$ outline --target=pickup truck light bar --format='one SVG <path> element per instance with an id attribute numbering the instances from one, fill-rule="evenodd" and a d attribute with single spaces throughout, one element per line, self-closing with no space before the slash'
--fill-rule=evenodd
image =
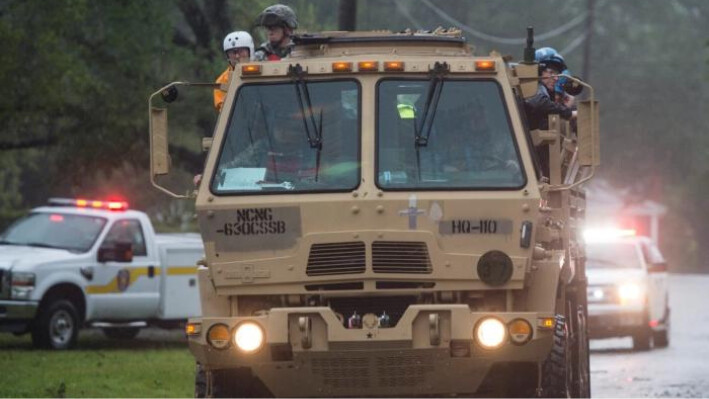
<path id="1" fill-rule="evenodd" d="M 58 198 L 50 198 L 48 202 L 50 206 L 64 206 L 84 208 L 101 209 L 116 211 L 124 211 L 128 209 L 128 203 L 124 201 L 110 201 L 94 200 L 80 199 Z"/>

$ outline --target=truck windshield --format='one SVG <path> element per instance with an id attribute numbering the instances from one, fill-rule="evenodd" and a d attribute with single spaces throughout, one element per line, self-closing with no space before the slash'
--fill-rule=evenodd
<path id="1" fill-rule="evenodd" d="M 211 186 L 214 194 L 274 193 L 348 191 L 357 187 L 360 173 L 359 162 L 360 89 L 358 83 L 352 80 L 306 81 L 307 91 L 293 82 L 254 84 L 247 84 L 239 88 Z"/>
<path id="2" fill-rule="evenodd" d="M 55 248 L 78 252 L 86 252 L 91 248 L 106 223 L 106 218 L 60 213 L 32 213 L 12 224 L 0 237 L 0 244 L 7 245 L 22 245 L 49 248 Z"/>
<path id="3" fill-rule="evenodd" d="M 606 242 L 600 242 L 596 243 L 586 243 L 587 265 L 587 269 L 640 269 L 642 266 L 640 262 L 640 256 L 634 244 L 630 243 Z"/>
<path id="4" fill-rule="evenodd" d="M 377 125 L 377 185 L 385 189 L 429 189 L 434 190 L 457 189 L 510 189 L 521 188 L 526 182 L 510 122 L 500 88 L 496 82 L 488 80 L 444 80 L 438 89 L 440 93 L 435 109 L 429 109 L 425 128 L 420 134 L 426 139 L 424 144 L 417 142 L 417 132 L 423 124 L 423 110 L 429 94 L 430 85 L 428 80 L 385 79 L 378 84 L 377 93 L 378 118 Z"/>

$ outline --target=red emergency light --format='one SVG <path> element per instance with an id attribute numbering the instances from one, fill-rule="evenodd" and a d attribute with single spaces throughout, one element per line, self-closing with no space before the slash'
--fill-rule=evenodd
<path id="1" fill-rule="evenodd" d="M 108 201 L 98 200 L 76 199 L 55 198 L 51 198 L 48 204 L 55 206 L 70 206 L 82 208 L 103 209 L 114 211 L 124 211 L 128 209 L 128 203 L 124 201 Z"/>

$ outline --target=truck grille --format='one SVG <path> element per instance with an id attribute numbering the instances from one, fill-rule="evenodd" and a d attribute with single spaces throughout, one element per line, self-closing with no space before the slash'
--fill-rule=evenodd
<path id="1" fill-rule="evenodd" d="M 377 355 L 370 357 L 362 355 L 355 355 L 345 354 L 335 357 L 317 357 L 312 360 L 312 373 L 322 378 L 324 385 L 337 389 L 348 389 L 382 387 L 388 388 L 393 387 L 406 387 L 423 385 L 431 375 L 434 370 L 434 361 L 430 355 L 405 355 L 394 352 L 382 352 Z"/>
<path id="2" fill-rule="evenodd" d="M 306 272 L 308 276 L 348 274 L 365 273 L 366 264 L 366 251 L 364 242 L 345 242 L 339 243 L 313 244 L 310 250 Z"/>
<path id="3" fill-rule="evenodd" d="M 372 245 L 373 272 L 378 273 L 426 274 L 432 273 L 432 267 L 426 244 L 422 242 L 375 241 Z"/>

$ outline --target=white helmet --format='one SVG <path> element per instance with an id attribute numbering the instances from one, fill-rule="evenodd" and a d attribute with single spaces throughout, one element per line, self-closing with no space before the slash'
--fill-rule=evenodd
<path id="1" fill-rule="evenodd" d="M 245 47 L 249 49 L 250 59 L 253 60 L 254 54 L 254 44 L 253 40 L 251 36 L 248 32 L 242 31 L 236 31 L 228 34 L 225 38 L 223 44 L 223 51 L 226 53 L 228 50 Z"/>

